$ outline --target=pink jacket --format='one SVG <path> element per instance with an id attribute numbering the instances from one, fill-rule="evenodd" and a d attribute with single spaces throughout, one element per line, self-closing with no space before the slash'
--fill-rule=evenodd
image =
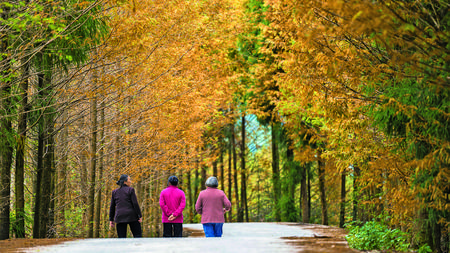
<path id="1" fill-rule="evenodd" d="M 183 223 L 183 215 L 182 213 L 184 209 L 186 204 L 185 195 L 183 191 L 176 186 L 169 186 L 161 192 L 160 197 L 160 205 L 162 212 L 162 223 Z M 177 218 L 169 222 L 168 217 L 173 214 Z"/>
<path id="2" fill-rule="evenodd" d="M 225 223 L 224 216 L 224 209 L 228 212 L 231 208 L 231 204 L 223 191 L 216 188 L 209 187 L 201 192 L 200 193 L 195 206 L 197 213 L 202 214 L 201 222 L 202 224 L 207 223 Z"/>

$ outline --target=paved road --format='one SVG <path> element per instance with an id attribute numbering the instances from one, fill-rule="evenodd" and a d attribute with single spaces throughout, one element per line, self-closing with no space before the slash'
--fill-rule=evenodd
<path id="1" fill-rule="evenodd" d="M 279 237 L 308 237 L 313 236 L 311 231 L 304 230 L 297 226 L 289 226 L 289 223 L 225 223 L 223 237 L 219 238 L 192 237 L 182 238 L 136 238 L 118 239 L 114 238 L 108 239 L 89 239 L 72 241 L 57 245 L 45 247 L 33 248 L 30 253 L 42 252 L 49 253 L 119 253 L 139 253 L 143 252 L 170 253 L 180 252 L 184 253 L 193 252 L 197 253 L 218 252 L 253 252 L 257 253 L 266 252 L 296 252 L 295 248 Z M 202 230 L 202 224 L 184 224 L 183 227 L 193 229 Z"/>

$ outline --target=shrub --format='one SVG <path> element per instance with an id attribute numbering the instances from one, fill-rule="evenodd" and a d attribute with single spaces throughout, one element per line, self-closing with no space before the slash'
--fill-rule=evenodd
<path id="1" fill-rule="evenodd" d="M 350 225 L 347 226 L 349 233 L 346 237 L 350 247 L 360 250 L 384 250 L 407 251 L 409 246 L 407 239 L 407 234 L 397 229 L 390 229 L 388 226 L 376 221 L 371 221 L 366 223 L 362 226 Z"/>

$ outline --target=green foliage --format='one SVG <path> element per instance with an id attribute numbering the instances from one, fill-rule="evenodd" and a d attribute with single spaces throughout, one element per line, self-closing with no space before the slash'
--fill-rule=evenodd
<path id="1" fill-rule="evenodd" d="M 403 232 L 398 229 L 391 229 L 386 225 L 374 220 L 366 223 L 362 226 L 352 225 L 347 225 L 347 229 L 349 230 L 349 234 L 346 237 L 350 247 L 360 250 L 392 250 L 399 251 L 403 252 L 408 250 L 409 244 L 407 238 L 407 234 Z"/>
<path id="2" fill-rule="evenodd" d="M 425 244 L 426 245 L 423 245 L 419 248 L 417 252 L 420 253 L 431 253 L 432 251 L 429 245 Z"/>

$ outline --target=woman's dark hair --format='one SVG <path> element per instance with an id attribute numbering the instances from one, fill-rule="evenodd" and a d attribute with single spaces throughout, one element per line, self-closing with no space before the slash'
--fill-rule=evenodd
<path id="1" fill-rule="evenodd" d="M 120 186 L 121 187 L 123 186 L 125 181 L 128 181 L 128 175 L 123 174 L 122 176 L 121 174 L 119 181 L 118 180 L 116 184 Z"/>
<path id="2" fill-rule="evenodd" d="M 168 183 L 173 186 L 177 186 L 178 184 L 178 178 L 175 176 L 170 176 L 168 180 Z"/>

